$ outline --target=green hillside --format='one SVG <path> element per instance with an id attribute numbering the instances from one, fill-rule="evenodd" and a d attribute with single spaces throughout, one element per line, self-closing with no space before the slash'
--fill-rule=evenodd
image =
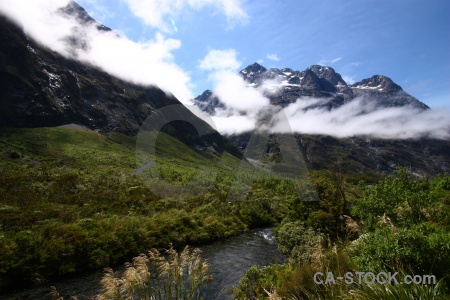
<path id="1" fill-rule="evenodd" d="M 152 157 L 153 165 L 142 173 L 134 172 L 137 167 L 135 153 L 136 138 L 113 132 L 104 136 L 92 131 L 61 128 L 35 128 L 30 129 L 0 129 L 0 253 L 0 274 L 3 287 L 28 282 L 39 282 L 53 277 L 81 272 L 119 263 L 152 247 L 161 248 L 172 242 L 176 248 L 188 244 L 198 244 L 234 235 L 249 228 L 277 223 L 284 215 L 287 200 L 292 198 L 295 192 L 291 180 L 277 177 L 260 168 L 255 168 L 226 152 L 221 155 L 193 149 L 164 133 L 157 134 L 156 156 Z M 205 183 L 205 190 L 194 197 L 190 194 L 176 193 L 162 198 L 160 191 L 183 185 L 196 178 L 212 179 L 209 185 Z M 249 189 L 242 189 L 246 201 L 229 201 L 228 190 L 242 187 L 243 182 L 251 182 Z"/>

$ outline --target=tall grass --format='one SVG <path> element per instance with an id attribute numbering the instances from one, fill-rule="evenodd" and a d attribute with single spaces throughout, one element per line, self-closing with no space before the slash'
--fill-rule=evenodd
<path id="1" fill-rule="evenodd" d="M 364 285 L 359 289 L 352 291 L 345 297 L 342 299 L 362 300 L 369 299 L 392 300 L 426 300 L 447 299 L 441 293 L 441 289 L 442 281 L 440 281 L 435 285 L 429 285 L 431 286 L 414 284 L 407 285 L 403 284 L 403 285 L 380 284 Z"/>
<path id="2" fill-rule="evenodd" d="M 132 299 L 138 299 L 161 300 L 165 299 L 190 300 L 202 299 L 202 293 L 212 279 L 207 262 L 201 258 L 201 251 L 197 249 L 190 250 L 187 245 L 179 255 L 172 245 L 166 250 L 164 255 L 155 249 L 151 249 L 147 254 L 141 254 L 133 259 L 132 263 L 126 263 L 126 269 L 119 278 L 114 274 L 113 270 L 109 268 L 105 269 L 105 273 L 101 281 L 102 289 L 102 293 L 97 296 L 97 300 Z"/>

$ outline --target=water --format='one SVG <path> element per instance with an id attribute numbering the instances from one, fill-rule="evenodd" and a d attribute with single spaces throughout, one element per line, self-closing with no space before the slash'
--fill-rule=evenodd
<path id="1" fill-rule="evenodd" d="M 256 229 L 228 239 L 220 241 L 207 245 L 198 247 L 203 251 L 202 257 L 208 261 L 213 280 L 209 285 L 207 293 L 207 299 L 217 299 L 224 300 L 233 299 L 233 289 L 239 282 L 249 268 L 255 265 L 264 266 L 273 263 L 283 263 L 285 258 L 278 250 L 272 231 L 269 227 L 264 229 Z M 28 289 L 23 291 L 1 296 L 0 299 L 50 299 L 50 286 L 55 286 L 59 293 L 66 299 L 76 295 L 79 300 L 84 299 L 89 299 L 87 295 L 94 295 L 98 293 L 100 289 L 99 283 L 104 272 L 96 272 L 87 275 L 50 284 L 41 287 Z M 218 298 L 217 295 L 222 291 L 222 293 Z"/>
<path id="2" fill-rule="evenodd" d="M 233 289 L 239 282 L 249 268 L 255 265 L 264 266 L 273 263 L 284 263 L 285 257 L 277 250 L 277 245 L 274 239 L 272 230 L 268 228 L 253 230 L 235 237 L 208 245 L 200 247 L 203 252 L 203 257 L 205 257 L 210 265 L 210 268 L 213 279 L 208 292 L 208 299 L 214 299 L 217 294 L 224 288 L 223 294 L 217 298 L 221 300 L 228 299 L 233 299 Z"/>

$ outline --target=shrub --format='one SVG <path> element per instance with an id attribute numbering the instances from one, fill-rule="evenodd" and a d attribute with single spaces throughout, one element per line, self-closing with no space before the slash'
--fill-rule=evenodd
<path id="1" fill-rule="evenodd" d="M 285 267 L 278 265 L 269 265 L 264 267 L 256 266 L 251 267 L 246 273 L 244 277 L 240 281 L 238 286 L 234 292 L 235 299 L 259 299 L 265 299 L 268 293 L 274 293 L 274 287 L 277 286 L 277 272 Z"/>
<path id="2" fill-rule="evenodd" d="M 417 225 L 411 228 L 398 228 L 394 229 L 387 227 L 378 229 L 368 234 L 366 238 L 357 246 L 354 259 L 360 270 L 379 272 L 383 271 L 402 272 L 413 274 L 432 274 L 441 279 L 448 275 L 448 267 L 450 264 L 450 234 L 441 228 L 434 228 L 430 226 L 422 225 Z"/>
<path id="3" fill-rule="evenodd" d="M 449 213 L 443 206 L 442 195 L 437 192 L 447 185 L 443 179 L 441 184 L 433 184 L 428 180 L 419 180 L 415 179 L 404 169 L 397 170 L 397 177 L 387 177 L 375 185 L 367 187 L 363 197 L 355 202 L 352 212 L 360 218 L 364 224 L 366 230 L 372 230 L 377 227 L 381 217 L 385 215 L 390 220 L 397 226 L 407 227 L 413 224 L 429 221 L 437 221 L 448 218 L 444 215 Z"/>
<path id="4" fill-rule="evenodd" d="M 276 238 L 278 242 L 278 247 L 281 252 L 289 256 L 292 261 L 298 265 L 313 263 L 318 260 L 322 250 L 322 244 L 324 240 L 322 234 L 315 234 L 311 228 L 306 228 L 298 221 L 296 222 L 288 222 L 281 225 L 276 234 Z"/>

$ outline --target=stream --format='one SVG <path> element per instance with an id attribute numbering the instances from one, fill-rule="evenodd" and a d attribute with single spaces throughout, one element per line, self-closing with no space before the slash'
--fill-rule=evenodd
<path id="1" fill-rule="evenodd" d="M 240 235 L 199 247 L 202 251 L 202 257 L 208 261 L 213 280 L 208 287 L 206 295 L 206 299 L 213 299 L 224 300 L 233 299 L 233 289 L 239 282 L 249 268 L 255 265 L 264 266 L 273 263 L 283 263 L 285 258 L 278 250 L 271 228 L 251 230 Z M 77 300 L 88 299 L 92 299 L 86 295 L 94 295 L 98 293 L 100 289 L 100 280 L 104 272 L 100 271 L 75 278 L 52 283 L 41 287 L 32 288 L 17 292 L 10 293 L 6 295 L 0 295 L 0 299 L 50 299 L 50 286 L 55 286 L 59 293 L 64 296 L 64 299 L 70 299 L 71 296 L 77 296 Z M 114 268 L 115 271 L 119 268 Z"/>

